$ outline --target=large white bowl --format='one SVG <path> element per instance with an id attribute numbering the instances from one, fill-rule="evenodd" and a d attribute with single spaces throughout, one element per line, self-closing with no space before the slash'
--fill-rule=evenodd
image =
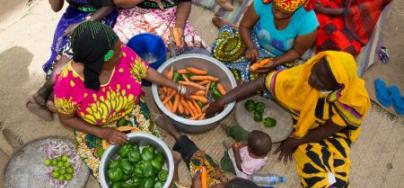
<path id="1" fill-rule="evenodd" d="M 221 82 L 227 90 L 234 89 L 237 85 L 236 81 L 231 71 L 222 63 L 216 59 L 206 55 L 200 54 L 184 54 L 167 60 L 164 64 L 159 67 L 158 72 L 163 73 L 164 71 L 172 66 L 176 69 L 179 69 L 191 66 L 194 67 L 207 70 L 209 74 L 219 78 Z M 159 96 L 158 89 L 158 85 L 152 84 L 152 90 L 153 98 L 158 107 L 164 114 L 168 116 L 171 121 L 181 130 L 186 132 L 195 133 L 203 132 L 208 130 L 214 127 L 217 123 L 223 119 L 232 111 L 235 106 L 235 102 L 230 103 L 226 106 L 222 112 L 210 118 L 202 120 L 192 120 L 184 118 L 173 113 L 167 109 L 162 102 Z"/>
<path id="2" fill-rule="evenodd" d="M 142 132 L 132 133 L 128 134 L 129 143 L 137 144 L 141 146 L 152 145 L 156 149 L 162 152 L 165 157 L 168 173 L 167 181 L 164 183 L 163 188 L 169 188 L 170 185 L 173 179 L 174 173 L 174 162 L 173 157 L 171 151 L 165 142 L 159 138 L 155 136 L 148 133 Z M 101 160 L 99 168 L 99 178 L 102 188 L 108 188 L 108 178 L 106 174 L 107 168 L 109 162 L 117 153 L 121 145 L 110 145 L 107 149 L 103 154 Z"/>

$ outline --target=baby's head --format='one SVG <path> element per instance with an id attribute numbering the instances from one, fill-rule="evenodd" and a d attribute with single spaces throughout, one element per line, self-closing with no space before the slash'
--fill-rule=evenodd
<path id="1" fill-rule="evenodd" d="M 266 157 L 269 152 L 271 151 L 272 145 L 271 137 L 267 134 L 261 131 L 255 130 L 251 132 L 250 132 L 248 136 L 248 141 L 247 146 L 248 144 L 248 149 L 249 153 L 256 157 L 261 158 Z"/>

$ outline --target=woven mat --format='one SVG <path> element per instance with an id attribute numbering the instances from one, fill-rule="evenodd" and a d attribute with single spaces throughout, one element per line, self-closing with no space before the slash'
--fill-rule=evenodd
<path id="1" fill-rule="evenodd" d="M 194 0 L 193 3 L 197 5 L 213 11 L 216 15 L 224 18 L 232 23 L 237 24 L 239 23 L 242 17 L 242 16 L 247 9 L 252 0 L 244 0 L 241 2 L 234 0 L 233 4 L 234 8 L 234 10 L 229 12 L 222 9 L 217 5 L 215 0 Z"/>

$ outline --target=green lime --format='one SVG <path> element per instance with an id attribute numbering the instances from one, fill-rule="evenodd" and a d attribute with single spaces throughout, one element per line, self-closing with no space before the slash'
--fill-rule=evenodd
<path id="1" fill-rule="evenodd" d="M 73 174 L 74 173 L 74 169 L 71 167 L 70 167 L 66 169 L 66 172 L 69 174 Z"/>
<path id="2" fill-rule="evenodd" d="M 57 162 L 56 160 L 52 159 L 51 162 L 51 166 L 56 166 Z"/>
<path id="3" fill-rule="evenodd" d="M 65 175 L 60 175 L 58 179 L 59 180 L 64 181 L 65 179 Z"/>
<path id="4" fill-rule="evenodd" d="M 61 161 L 69 161 L 70 158 L 66 155 L 63 155 L 61 159 L 63 160 Z"/>
<path id="5" fill-rule="evenodd" d="M 63 164 L 64 168 L 65 166 L 66 168 L 71 166 L 71 163 L 69 161 L 65 161 Z"/>
<path id="6" fill-rule="evenodd" d="M 44 162 L 44 163 L 46 166 L 50 166 L 52 162 L 50 159 L 46 159 Z"/>
<path id="7" fill-rule="evenodd" d="M 61 168 L 57 171 L 60 172 L 58 173 L 62 175 L 66 173 L 66 169 L 65 168 Z"/>
<path id="8" fill-rule="evenodd" d="M 69 181 L 74 177 L 70 174 L 66 174 L 65 177 L 66 180 Z"/>
<path id="9" fill-rule="evenodd" d="M 52 175 L 53 178 L 58 179 L 60 175 L 58 172 L 58 171 L 53 170 L 51 175 Z"/>
<path id="10" fill-rule="evenodd" d="M 63 167 L 64 165 L 64 163 L 62 161 L 58 161 L 56 166 L 59 167 Z"/>

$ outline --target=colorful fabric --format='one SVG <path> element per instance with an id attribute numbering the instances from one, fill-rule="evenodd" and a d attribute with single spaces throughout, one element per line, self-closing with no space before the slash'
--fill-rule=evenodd
<path id="1" fill-rule="evenodd" d="M 370 106 L 370 100 L 365 85 L 364 80 L 358 77 L 356 63 L 353 57 L 349 54 L 344 52 L 330 51 L 326 51 L 318 54 L 303 64 L 290 69 L 271 73 L 267 76 L 266 83 L 267 88 L 278 102 L 298 117 L 294 129 L 293 137 L 300 138 L 307 134 L 308 130 L 314 128 L 316 120 L 315 112 L 320 96 L 320 92 L 309 85 L 308 80 L 310 76 L 312 67 L 323 58 L 325 57 L 337 82 L 342 85 L 342 88 L 327 98 L 328 102 L 332 102 L 333 109 L 337 112 L 332 116 L 327 118 L 337 125 L 345 127 L 350 126 L 359 127 L 364 117 Z M 349 131 L 349 138 L 353 141 L 355 141 L 359 133 L 356 129 Z"/>
<path id="2" fill-rule="evenodd" d="M 163 10 L 157 9 L 145 9 L 136 7 L 129 9 L 124 9 L 120 10 L 117 22 L 114 27 L 114 30 L 117 34 L 122 42 L 126 43 L 134 36 L 141 33 L 153 33 L 159 35 L 164 41 L 167 48 L 169 43 L 170 29 L 171 27 L 175 27 L 176 17 L 176 7 L 171 8 Z M 193 27 L 187 22 L 184 29 L 184 41 L 186 47 L 195 48 L 205 48 L 207 47 L 203 40 L 197 33 Z"/>
<path id="3" fill-rule="evenodd" d="M 391 0 L 332 0 L 334 1 L 326 0 L 320 0 L 320 1 L 324 7 L 337 9 L 342 8 L 344 9 L 344 14 L 340 16 L 330 16 L 317 12 L 317 16 L 320 23 L 319 29 L 317 33 L 316 47 L 318 51 L 333 50 L 344 51 L 356 56 L 360 53 L 362 47 L 367 44 L 371 36 L 375 26 L 384 8 Z"/>
<path id="4" fill-rule="evenodd" d="M 87 16 L 95 12 L 96 7 L 91 4 L 89 0 L 71 0 L 67 1 L 70 5 L 67 8 L 65 12 L 62 16 L 58 23 L 55 31 L 51 48 L 51 55 L 49 59 L 45 63 L 42 68 L 46 74 L 49 71 L 53 65 L 56 59 L 57 55 L 67 48 L 68 42 L 68 37 L 64 35 L 65 30 L 71 25 L 79 23 L 85 20 Z M 108 25 L 112 27 L 114 25 L 117 15 L 117 11 L 113 11 L 101 21 L 104 24 Z M 86 7 L 85 10 L 79 7 Z"/>
<path id="5" fill-rule="evenodd" d="M 274 3 L 269 4 L 265 4 L 260 0 L 254 0 L 253 4 L 255 12 L 260 18 L 257 22 L 254 28 L 253 32 L 255 32 L 259 42 L 261 46 L 270 52 L 274 56 L 278 56 L 282 55 L 288 51 L 293 47 L 294 43 L 294 39 L 298 36 L 306 35 L 315 31 L 319 25 L 319 24 L 314 11 L 313 10 L 307 11 L 303 7 L 299 8 L 295 11 L 291 17 L 287 27 L 281 30 L 277 29 L 274 22 L 274 17 L 272 9 L 273 4 L 278 1 L 275 0 Z M 289 0 L 290 2 L 294 2 L 293 0 Z"/>
<path id="6" fill-rule="evenodd" d="M 102 85 L 99 91 L 90 90 L 85 87 L 83 79 L 72 67 L 72 62 L 68 63 L 57 77 L 54 88 L 55 101 L 55 106 L 58 112 L 64 114 L 75 114 L 86 122 L 94 126 L 109 127 L 118 127 L 124 125 L 128 125 L 136 127 L 143 131 L 151 132 L 157 135 L 158 133 L 154 126 L 150 121 L 150 114 L 146 105 L 141 99 L 142 90 L 141 89 L 141 79 L 147 75 L 148 64 L 144 62 L 128 47 L 122 45 L 122 57 L 114 70 L 108 83 Z M 102 153 L 102 139 L 96 137 L 79 131 L 75 131 L 76 140 L 78 145 L 78 153 L 83 159 L 97 177 L 99 160 Z"/>
<path id="7" fill-rule="evenodd" d="M 254 158 L 250 156 L 247 145 L 244 147 L 240 148 L 240 155 L 242 163 L 241 164 L 241 170 L 239 170 L 236 166 L 236 164 L 234 156 L 234 151 L 231 149 L 228 150 L 228 154 L 233 164 L 234 170 L 236 175 L 241 178 L 248 179 L 249 179 L 251 175 L 252 175 L 260 170 L 265 166 L 267 159 L 267 157 L 263 158 Z"/>
<path id="8" fill-rule="evenodd" d="M 160 9 L 160 8 L 156 2 L 148 0 L 146 0 L 142 2 L 138 4 L 137 3 L 137 7 L 151 9 Z M 180 2 L 189 1 L 191 0 L 171 0 L 173 1 L 162 0 L 161 2 L 165 10 L 166 9 L 171 8 L 177 6 Z"/>
<path id="9" fill-rule="evenodd" d="M 86 88 L 82 77 L 72 69 L 72 61 L 61 71 L 56 80 L 54 88 L 55 100 L 55 105 L 59 113 L 66 114 L 70 114 L 74 113 L 79 117 L 86 121 L 87 123 L 100 126 L 114 122 L 123 116 L 130 113 L 133 109 L 133 106 L 137 103 L 142 92 L 141 87 L 141 79 L 147 76 L 148 64 L 142 61 L 140 57 L 135 54 L 131 49 L 125 46 L 122 46 L 122 57 L 116 66 L 108 83 L 101 85 L 100 90 L 96 91 Z"/>
<path id="10" fill-rule="evenodd" d="M 292 13 L 296 11 L 298 9 L 302 7 L 303 7 L 307 10 L 309 10 L 313 8 L 311 0 L 273 0 L 261 0 L 265 3 L 268 3 L 273 2 L 277 8 L 284 12 L 288 13 Z"/>
<path id="11" fill-rule="evenodd" d="M 226 182 L 227 180 L 224 175 L 223 172 L 217 164 L 209 155 L 198 149 L 194 142 L 187 137 L 188 136 L 183 135 L 178 139 L 173 147 L 173 150 L 179 152 L 189 168 L 192 177 L 201 170 L 202 167 L 205 166 L 208 174 L 207 181 L 208 186 L 216 185 L 217 184 Z M 176 183 L 176 185 L 180 187 L 185 187 L 179 185 L 181 184 Z"/>

